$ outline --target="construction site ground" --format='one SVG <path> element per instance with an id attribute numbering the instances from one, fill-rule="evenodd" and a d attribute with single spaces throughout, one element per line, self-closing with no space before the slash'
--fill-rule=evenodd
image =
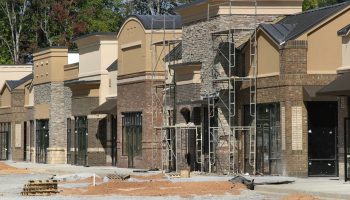
<path id="1" fill-rule="evenodd" d="M 68 165 L 35 164 L 31 163 L 5 161 L 7 162 L 0 162 L 0 199 L 9 200 L 21 199 L 36 200 L 46 199 L 55 200 L 80 200 L 85 199 L 94 200 L 127 199 L 132 200 L 140 199 L 144 200 L 153 199 L 214 199 L 275 200 L 279 199 L 286 200 L 343 199 L 350 199 L 350 184 L 335 178 L 296 178 L 276 176 L 258 176 L 254 177 L 246 176 L 249 179 L 254 179 L 257 184 L 254 190 L 247 190 L 244 184 L 234 184 L 228 181 L 234 176 L 222 176 L 197 173 L 191 173 L 191 178 L 173 178 L 160 172 L 134 172 L 135 169 L 129 169 L 113 167 L 87 167 Z M 59 181 L 58 187 L 59 193 L 50 197 L 42 196 L 21 196 L 21 192 L 25 184 L 30 180 L 46 180 L 52 178 Z M 105 177 L 110 174 L 130 175 L 130 178 L 123 180 L 109 180 Z M 95 173 L 95 177 L 96 186 L 93 186 L 93 176 Z M 272 183 L 293 182 L 288 184 L 274 184 Z"/>

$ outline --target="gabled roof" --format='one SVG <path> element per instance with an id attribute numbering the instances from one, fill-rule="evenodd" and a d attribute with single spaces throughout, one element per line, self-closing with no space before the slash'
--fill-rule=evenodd
<path id="1" fill-rule="evenodd" d="M 164 57 L 164 61 L 167 62 L 178 60 L 182 59 L 182 42 L 181 42 L 174 47 L 176 48 L 174 48 Z"/>
<path id="2" fill-rule="evenodd" d="M 9 88 L 11 90 L 12 90 L 25 83 L 33 78 L 33 73 L 32 73 L 28 75 L 19 80 L 6 80 L 5 82 Z"/>
<path id="3" fill-rule="evenodd" d="M 112 71 L 116 71 L 118 68 L 118 59 L 117 59 L 106 69 L 108 72 Z"/>
<path id="4" fill-rule="evenodd" d="M 135 17 L 136 18 L 141 22 L 145 29 L 182 29 L 182 23 L 181 16 L 179 15 L 131 15 L 129 18 Z M 165 19 L 165 24 L 164 22 Z"/>
<path id="5" fill-rule="evenodd" d="M 345 36 L 349 34 L 350 32 L 350 24 L 348 24 L 348 25 L 344 27 L 337 32 L 338 36 Z"/>
<path id="6" fill-rule="evenodd" d="M 296 38 L 317 25 L 345 8 L 350 5 L 350 1 L 348 1 L 343 3 L 337 4 L 330 6 L 319 8 L 303 12 L 288 16 L 281 20 L 275 24 L 262 24 L 259 26 L 279 44 Z"/>

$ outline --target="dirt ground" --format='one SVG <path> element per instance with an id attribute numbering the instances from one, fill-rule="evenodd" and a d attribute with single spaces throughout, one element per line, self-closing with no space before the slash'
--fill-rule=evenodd
<path id="1" fill-rule="evenodd" d="M 241 191 L 246 189 L 246 186 L 242 184 L 233 184 L 227 181 L 209 182 L 172 182 L 165 179 L 163 174 L 156 174 L 158 175 L 146 176 L 132 176 L 130 177 L 136 180 L 132 181 L 127 181 L 129 180 L 121 181 L 121 180 L 106 182 L 108 183 L 102 183 L 94 187 L 91 185 L 87 187 L 83 188 L 64 188 L 60 194 L 69 196 L 74 195 L 117 195 L 140 196 L 174 196 L 188 197 L 200 195 L 225 195 L 229 194 L 238 195 L 242 192 Z M 89 178 L 84 181 L 91 181 L 91 179 Z M 81 182 L 82 180 L 78 181 Z"/>
<path id="2" fill-rule="evenodd" d="M 301 193 L 294 193 L 296 194 L 291 194 L 287 196 L 282 198 L 282 200 L 318 200 L 318 198 L 312 196 L 312 195 Z"/>
<path id="3" fill-rule="evenodd" d="M 31 172 L 30 170 L 26 169 L 19 169 L 8 165 L 2 162 L 0 162 L 0 174 L 26 174 Z"/>

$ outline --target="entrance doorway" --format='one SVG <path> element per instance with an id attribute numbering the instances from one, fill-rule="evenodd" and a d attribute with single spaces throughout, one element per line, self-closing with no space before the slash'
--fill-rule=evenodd
<path id="1" fill-rule="evenodd" d="M 255 162 L 257 172 L 265 174 L 280 174 L 282 173 L 280 165 L 281 165 L 281 145 L 280 122 L 280 105 L 277 103 L 272 103 L 268 104 L 258 104 L 257 107 L 256 135 L 256 164 Z M 252 164 L 248 161 L 250 161 L 249 157 L 251 152 L 251 146 L 250 136 L 247 130 L 244 137 L 245 161 L 245 171 L 249 173 L 253 172 Z M 250 110 L 248 105 L 245 109 L 246 120 L 251 124 Z"/>
<path id="2" fill-rule="evenodd" d="M 27 150 L 28 143 L 27 145 L 28 139 L 27 140 L 28 136 L 27 127 L 27 122 L 24 122 L 24 138 L 23 153 L 23 161 L 27 161 L 27 151 L 28 149 Z"/>
<path id="3" fill-rule="evenodd" d="M 307 102 L 308 120 L 308 172 L 309 176 L 338 176 L 337 145 L 337 102 Z"/>
<path id="4" fill-rule="evenodd" d="M 345 181 L 346 181 L 350 180 L 350 119 L 348 118 L 346 118 L 345 121 L 345 134 L 344 141 L 345 139 L 344 145 L 345 155 Z"/>
<path id="5" fill-rule="evenodd" d="M 126 113 L 122 114 L 124 115 L 122 122 L 123 122 L 123 155 L 129 156 L 128 157 L 128 167 L 133 169 L 134 165 L 134 159 L 136 156 L 140 156 L 142 151 L 142 113 L 140 112 L 136 112 L 134 113 Z"/>
<path id="6" fill-rule="evenodd" d="M 36 123 L 36 163 L 46 163 L 47 161 L 47 149 L 49 146 L 49 120 L 45 119 L 46 120 L 37 120 Z"/>
<path id="7" fill-rule="evenodd" d="M 10 129 L 10 123 L 0 123 L 0 160 L 8 160 L 9 158 L 9 143 Z"/>
<path id="8" fill-rule="evenodd" d="M 75 117 L 75 163 L 76 165 L 87 166 L 88 164 L 87 160 L 88 154 L 87 155 L 88 141 L 88 124 L 87 117 L 85 116 L 77 116 L 79 117 Z"/>
<path id="9" fill-rule="evenodd" d="M 116 166 L 117 160 L 117 119 L 115 115 L 111 115 L 111 146 L 112 144 L 111 151 L 112 165 L 115 166 Z"/>

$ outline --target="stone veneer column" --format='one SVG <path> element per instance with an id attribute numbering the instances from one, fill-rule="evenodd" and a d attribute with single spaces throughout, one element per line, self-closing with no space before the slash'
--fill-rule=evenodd
<path id="1" fill-rule="evenodd" d="M 65 106 L 65 102 L 64 85 L 63 83 L 51 83 L 51 100 L 49 108 L 50 108 L 49 119 L 49 147 L 47 150 L 47 163 L 50 164 L 66 163 L 66 155 L 67 139 L 66 135 L 67 125 Z"/>

